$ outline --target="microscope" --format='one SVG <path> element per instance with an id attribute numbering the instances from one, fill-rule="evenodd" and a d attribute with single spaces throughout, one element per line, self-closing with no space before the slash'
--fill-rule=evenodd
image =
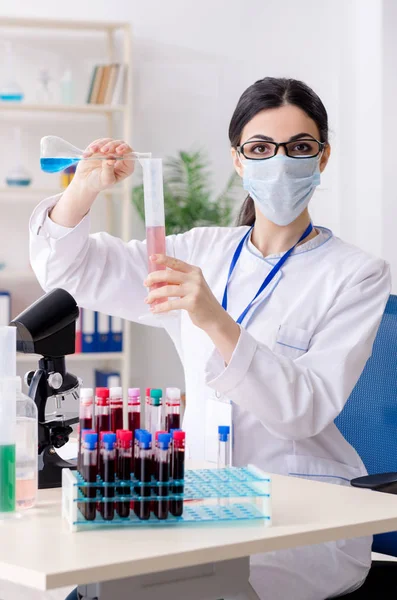
<path id="1" fill-rule="evenodd" d="M 26 373 L 25 380 L 29 388 L 29 395 L 37 405 L 38 413 L 39 489 L 61 487 L 62 468 L 76 468 L 75 462 L 64 461 L 55 450 L 66 444 L 72 431 L 71 425 L 79 422 L 79 416 L 68 418 L 61 413 L 62 403 L 69 395 L 75 400 L 79 399 L 80 380 L 74 375 L 66 371 L 65 356 L 75 353 L 75 327 L 79 312 L 76 302 L 70 294 L 62 289 L 55 289 L 39 299 L 9 323 L 17 328 L 17 352 L 40 355 L 37 370 Z M 56 408 L 55 412 L 48 417 L 46 415 L 46 407 L 49 399 L 54 399 Z"/>

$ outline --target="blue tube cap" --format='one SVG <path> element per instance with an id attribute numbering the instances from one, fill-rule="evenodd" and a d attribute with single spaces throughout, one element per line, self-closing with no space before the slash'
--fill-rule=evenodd
<path id="1" fill-rule="evenodd" d="M 86 433 L 84 440 L 84 447 L 87 449 L 91 450 L 95 450 L 97 447 L 98 438 L 98 434 L 96 433 Z"/>
<path id="2" fill-rule="evenodd" d="M 139 445 L 141 449 L 149 449 L 151 448 L 152 436 L 149 432 L 143 431 L 139 439 Z"/>
<path id="3" fill-rule="evenodd" d="M 171 429 L 170 431 L 170 435 L 172 436 L 172 439 L 174 435 L 173 435 L 175 431 L 182 431 L 182 429 L 178 428 L 174 428 L 176 429 Z"/>
<path id="4" fill-rule="evenodd" d="M 116 434 L 114 433 L 107 433 L 103 435 L 102 442 L 106 450 L 112 450 L 115 448 L 116 442 Z"/>
<path id="5" fill-rule="evenodd" d="M 220 426 L 218 427 L 219 441 L 227 442 L 230 434 L 230 427 L 228 426 Z"/>
<path id="6" fill-rule="evenodd" d="M 158 435 L 158 442 L 159 448 L 163 450 L 167 450 L 169 447 L 172 438 L 170 433 L 163 433 Z"/>

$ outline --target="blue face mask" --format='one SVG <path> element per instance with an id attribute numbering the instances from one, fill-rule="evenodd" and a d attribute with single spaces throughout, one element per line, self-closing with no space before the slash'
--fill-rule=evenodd
<path id="1" fill-rule="evenodd" d="M 243 187 L 249 194 L 265 217 L 276 224 L 282 226 L 290 224 L 302 213 L 307 206 L 316 188 L 320 183 L 319 157 L 300 159 L 293 158 L 283 155 L 276 155 L 275 157 L 265 160 L 248 160 L 244 161 Z"/>

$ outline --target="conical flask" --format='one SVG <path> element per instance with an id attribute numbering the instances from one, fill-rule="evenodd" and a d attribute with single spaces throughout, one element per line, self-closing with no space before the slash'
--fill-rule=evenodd
<path id="1" fill-rule="evenodd" d="M 118 160 L 138 160 L 142 158 L 151 158 L 151 153 L 147 153 L 131 152 L 125 155 L 115 155 L 109 154 L 101 156 L 84 157 L 84 150 L 80 149 L 63 139 L 57 136 L 46 136 L 41 139 L 40 146 L 40 159 L 41 169 L 48 173 L 54 173 L 62 171 L 68 167 L 78 163 L 82 160 L 107 160 L 111 159 Z"/>

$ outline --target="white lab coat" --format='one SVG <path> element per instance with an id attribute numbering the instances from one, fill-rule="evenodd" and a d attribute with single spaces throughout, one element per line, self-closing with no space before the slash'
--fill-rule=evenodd
<path id="1" fill-rule="evenodd" d="M 385 262 L 343 242 L 326 229 L 319 228 L 319 235 L 296 249 L 271 284 L 257 300 L 245 323 L 232 358 L 227 367 L 207 335 L 192 324 L 187 313 L 181 312 L 165 318 L 153 317 L 155 324 L 165 327 L 173 340 L 185 369 L 187 404 L 184 422 L 191 459 L 215 459 L 217 423 L 224 424 L 232 404 L 234 435 L 233 461 L 235 465 L 255 464 L 265 471 L 304 477 L 344 485 L 352 478 L 365 474 L 365 467 L 356 452 L 341 435 L 334 423 L 370 356 L 374 339 L 390 290 L 389 269 Z M 69 291 L 81 306 L 135 321 L 147 310 L 143 301 L 147 293 L 142 283 L 147 272 L 146 245 L 134 240 L 127 244 L 106 233 L 89 235 L 89 214 L 73 229 L 62 228 L 49 220 L 47 213 L 57 197 L 43 201 L 34 211 L 31 221 L 31 263 L 44 290 L 61 287 Z M 251 581 L 260 597 L 267 600 L 320 600 L 358 586 L 365 579 L 370 563 L 370 537 L 281 552 L 263 554 L 252 558 Z M 232 254 L 247 228 L 199 228 L 182 235 L 167 237 L 167 253 L 200 267 L 213 293 L 221 302 Z M 229 313 L 236 319 L 251 300 L 279 255 L 263 258 L 249 241 L 243 250 L 229 286 Z"/>

